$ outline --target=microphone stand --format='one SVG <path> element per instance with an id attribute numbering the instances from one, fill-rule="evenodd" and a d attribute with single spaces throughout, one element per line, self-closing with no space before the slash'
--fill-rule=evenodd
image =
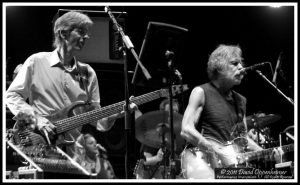
<path id="1" fill-rule="evenodd" d="M 292 90 L 292 88 L 290 84 L 288 82 L 286 78 L 282 69 L 280 68 L 279 67 L 278 72 L 279 74 L 282 78 L 288 87 L 290 95 L 292 95 L 293 94 L 291 90 Z"/>
<path id="2" fill-rule="evenodd" d="M 170 175 L 171 179 L 175 179 L 175 172 L 174 147 L 174 138 L 173 119 L 173 99 L 172 94 L 173 96 L 172 87 L 172 81 L 173 75 L 172 75 L 174 71 L 173 60 L 174 52 L 170 51 L 167 50 L 165 54 L 168 61 L 168 67 L 169 71 L 168 76 L 168 80 L 169 98 L 169 119 L 170 125 L 171 143 L 171 147 L 170 164 L 171 170 Z"/>
<path id="3" fill-rule="evenodd" d="M 281 95 L 290 103 L 294 106 L 294 103 L 292 99 L 288 97 L 282 92 L 271 82 L 266 78 L 267 77 L 263 75 L 261 71 L 257 70 L 254 70 L 267 82 Z"/>
<path id="4" fill-rule="evenodd" d="M 131 51 L 132 54 L 141 68 L 144 74 L 148 81 L 149 79 L 150 81 L 151 77 L 149 73 L 145 67 L 143 65 L 139 59 L 139 58 L 134 49 L 134 47 L 129 37 L 126 35 L 125 34 L 122 28 L 117 22 L 110 9 L 108 6 L 105 6 L 105 11 L 107 12 L 113 23 L 117 29 L 117 30 L 120 34 L 122 38 L 124 44 L 125 44 L 127 49 Z"/>
<path id="5" fill-rule="evenodd" d="M 125 34 L 122 28 L 118 23 L 115 18 L 110 9 L 108 6 L 105 6 L 105 12 L 107 12 L 114 25 L 121 36 L 123 41 L 123 47 L 121 47 L 122 53 L 123 51 L 124 61 L 124 75 L 125 95 L 125 103 L 124 107 L 125 117 L 125 138 L 126 144 L 125 165 L 125 171 L 126 179 L 130 178 L 129 177 L 129 164 L 130 166 L 129 158 L 129 154 L 131 153 L 129 140 L 130 136 L 131 126 L 130 121 L 130 114 L 129 109 L 128 107 L 130 103 L 129 100 L 128 77 L 127 70 L 127 59 L 125 47 L 129 50 L 130 50 L 133 55 L 140 66 L 143 72 L 147 79 L 148 79 L 152 78 L 146 69 L 141 63 L 134 49 L 134 47 L 128 36 L 126 35 Z"/>
<path id="6" fill-rule="evenodd" d="M 127 60 L 126 51 L 123 43 L 122 53 L 123 51 L 124 61 L 124 74 L 125 100 L 124 113 L 125 111 L 125 141 L 126 145 L 125 162 L 125 175 L 126 179 L 128 179 L 130 174 L 129 169 L 130 164 L 129 155 L 131 150 L 129 142 L 130 137 L 131 133 L 130 116 L 129 108 L 128 107 L 130 103 L 129 100 L 129 92 L 128 83 L 127 64 Z"/>

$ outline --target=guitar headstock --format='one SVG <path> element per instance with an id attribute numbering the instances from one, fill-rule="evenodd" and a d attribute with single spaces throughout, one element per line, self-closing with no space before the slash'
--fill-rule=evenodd
<path id="1" fill-rule="evenodd" d="M 184 85 L 172 85 L 172 96 L 174 96 L 182 93 L 188 90 L 188 88 L 187 84 L 182 84 Z M 169 90 L 167 89 L 163 89 L 159 90 L 161 91 L 161 97 L 169 97 Z"/>

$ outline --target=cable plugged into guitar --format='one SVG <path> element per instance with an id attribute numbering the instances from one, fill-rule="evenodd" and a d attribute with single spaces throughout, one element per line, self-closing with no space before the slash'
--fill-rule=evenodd
<path id="1" fill-rule="evenodd" d="M 41 131 L 43 132 L 49 145 L 51 145 L 51 144 L 48 133 L 44 127 Z"/>

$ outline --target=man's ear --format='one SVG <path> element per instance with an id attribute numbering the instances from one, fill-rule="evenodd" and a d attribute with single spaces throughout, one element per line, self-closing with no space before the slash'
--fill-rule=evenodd
<path id="1" fill-rule="evenodd" d="M 60 30 L 59 33 L 61 38 L 66 39 L 67 37 L 67 33 L 69 33 L 65 30 Z"/>

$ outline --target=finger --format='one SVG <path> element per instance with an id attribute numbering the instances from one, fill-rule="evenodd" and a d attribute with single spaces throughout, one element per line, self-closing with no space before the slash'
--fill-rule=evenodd
<path id="1" fill-rule="evenodd" d="M 275 155 L 279 155 L 279 153 L 277 149 L 275 147 L 273 150 L 273 154 Z"/>
<path id="2" fill-rule="evenodd" d="M 131 109 L 135 110 L 139 107 L 134 103 L 131 103 L 130 105 Z"/>
<path id="3" fill-rule="evenodd" d="M 49 127 L 54 131 L 56 128 L 56 126 L 52 124 L 49 124 Z"/>
<path id="4" fill-rule="evenodd" d="M 29 128 L 33 130 L 37 129 L 36 128 L 36 125 L 34 124 L 30 124 Z"/>
<path id="5" fill-rule="evenodd" d="M 281 155 L 285 154 L 284 153 L 284 152 L 280 146 L 278 149 L 278 153 Z"/>
<path id="6" fill-rule="evenodd" d="M 54 135 L 56 133 L 49 127 L 51 126 L 47 126 L 45 127 L 47 132 L 51 135 Z"/>
<path id="7" fill-rule="evenodd" d="M 43 129 L 48 133 L 52 132 L 51 128 L 48 127 L 50 126 L 44 126 Z"/>

